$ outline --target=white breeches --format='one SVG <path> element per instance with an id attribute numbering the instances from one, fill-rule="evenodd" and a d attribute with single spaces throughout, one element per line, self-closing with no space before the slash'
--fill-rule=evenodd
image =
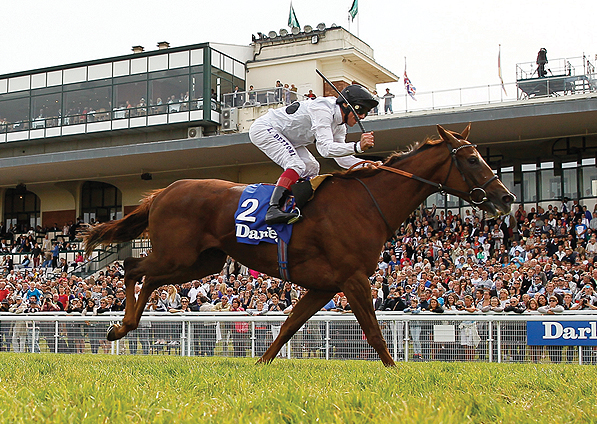
<path id="1" fill-rule="evenodd" d="M 319 174 L 320 166 L 316 159 L 305 146 L 296 147 L 281 134 L 270 125 L 258 122 L 256 122 L 250 127 L 249 134 L 251 142 L 267 155 L 273 161 L 284 169 L 292 169 L 298 173 L 301 178 L 313 177 Z"/>

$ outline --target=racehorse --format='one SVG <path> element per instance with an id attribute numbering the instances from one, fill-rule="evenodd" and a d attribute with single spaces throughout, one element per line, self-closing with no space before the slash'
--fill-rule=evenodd
<path id="1" fill-rule="evenodd" d="M 307 320 L 323 307 L 338 292 L 344 293 L 369 343 L 379 355 L 384 365 L 393 366 L 394 362 L 388 350 L 373 309 L 369 276 L 375 272 L 378 259 L 385 242 L 416 208 L 432 193 L 440 191 L 461 197 L 492 215 L 509 213 L 514 196 L 497 178 L 472 144 L 467 142 L 470 125 L 460 134 L 448 131 L 437 125 L 439 139 L 417 143 L 408 152 L 394 153 L 380 166 L 376 165 L 335 173 L 320 185 L 314 198 L 303 208 L 304 218 L 294 225 L 292 238 L 288 246 L 288 270 L 292 281 L 308 290 L 295 306 L 283 325 L 279 335 L 259 360 L 266 363 L 272 361 L 283 346 Z M 234 215 L 245 185 L 214 179 L 200 180 L 181 180 L 144 198 L 138 208 L 123 218 L 91 227 L 84 236 L 87 256 L 100 244 L 131 241 L 148 229 L 153 251 L 146 257 L 125 259 L 125 264 L 126 307 L 122 323 L 108 329 L 107 340 L 117 340 L 136 328 L 152 291 L 165 284 L 178 284 L 220 272 L 228 255 L 252 269 L 274 276 L 280 276 L 276 245 L 267 243 L 250 246 L 236 241 Z M 145 275 L 145 279 L 137 299 L 134 292 L 135 285 Z"/>

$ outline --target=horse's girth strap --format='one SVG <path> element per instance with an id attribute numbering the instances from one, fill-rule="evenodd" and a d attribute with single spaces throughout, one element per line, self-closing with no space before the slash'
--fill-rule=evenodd
<path id="1" fill-rule="evenodd" d="M 286 242 L 278 235 L 278 265 L 281 278 L 286 281 L 290 281 L 288 266 L 288 246 Z"/>

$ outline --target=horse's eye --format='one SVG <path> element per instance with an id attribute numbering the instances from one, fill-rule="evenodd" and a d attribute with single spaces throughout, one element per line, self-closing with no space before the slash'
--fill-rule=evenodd
<path id="1" fill-rule="evenodd" d="M 479 162 L 478 158 L 476 156 L 472 156 L 468 158 L 468 160 L 469 164 L 474 165 L 478 164 Z"/>

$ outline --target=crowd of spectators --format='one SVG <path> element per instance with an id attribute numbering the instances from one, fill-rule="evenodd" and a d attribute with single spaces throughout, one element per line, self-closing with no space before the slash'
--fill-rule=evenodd
<path id="1" fill-rule="evenodd" d="M 597 212 L 592 213 L 576 202 L 565 202 L 557 206 L 532 208 L 527 212 L 522 205 L 510 215 L 488 219 L 475 210 L 466 210 L 462 216 L 422 207 L 407 219 L 381 252 L 377 269 L 371 277 L 372 304 L 376 310 L 409 313 L 437 313 L 472 314 L 476 313 L 557 314 L 568 310 L 585 312 L 597 309 L 595 256 L 597 252 Z M 304 293 L 304 288 L 249 269 L 229 258 L 221 273 L 177 285 L 164 286 L 153 293 L 145 309 L 154 313 L 177 313 L 242 311 L 255 315 L 272 311 L 288 313 Z M 84 279 L 63 273 L 58 277 L 43 273 L 44 265 L 12 269 L 0 280 L 0 311 L 22 313 L 41 311 L 63 311 L 73 314 L 97 314 L 123 310 L 126 303 L 122 267 L 117 263 L 98 276 Z M 85 336 L 95 353 L 107 348 L 100 330 L 76 327 L 76 337 L 66 331 L 67 351 L 80 351 Z M 472 319 L 461 324 L 459 338 L 465 357 L 472 357 L 480 341 L 477 329 Z M 2 350 L 23 348 L 16 326 L 2 321 Z M 247 326 L 239 323 L 227 329 L 238 353 L 245 348 Z M 341 292 L 323 308 L 329 311 L 350 312 L 350 304 Z M 141 344 L 144 352 L 154 345 L 167 347 L 176 346 L 176 338 L 161 336 L 154 332 L 154 339 Z M 205 354 L 213 353 L 213 345 L 196 347 Z M 25 236 L 20 244 L 23 252 L 32 247 Z M 413 341 L 418 340 L 416 324 L 410 330 Z M 256 342 L 259 349 L 265 349 L 265 337 Z M 421 357 L 421 349 L 415 344 L 415 358 Z M 27 332 L 19 330 L 25 341 Z M 141 287 L 140 282 L 135 289 L 137 293 Z M 170 330 L 163 334 L 177 334 Z"/>

